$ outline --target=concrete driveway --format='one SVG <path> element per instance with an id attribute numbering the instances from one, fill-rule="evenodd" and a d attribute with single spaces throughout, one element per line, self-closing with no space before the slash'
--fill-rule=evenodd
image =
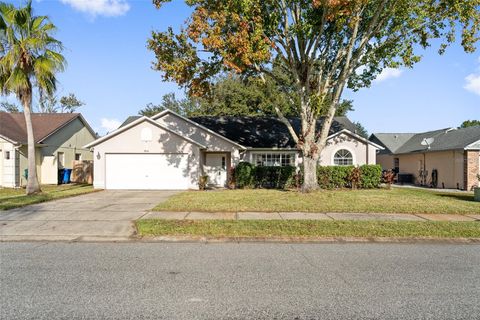
<path id="1" fill-rule="evenodd" d="M 173 191 L 113 191 L 109 190 L 48 202 L 0 212 L 0 240 L 110 240 L 125 240 L 132 236 L 135 232 L 133 221 L 145 215 L 147 211 L 177 192 Z"/>

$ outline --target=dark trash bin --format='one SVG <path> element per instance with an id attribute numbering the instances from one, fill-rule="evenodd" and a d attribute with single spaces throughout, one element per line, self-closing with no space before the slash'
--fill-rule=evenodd
<path id="1" fill-rule="evenodd" d="M 72 169 L 64 169 L 63 181 L 61 182 L 65 184 L 70 183 L 70 180 Z"/>
<path id="2" fill-rule="evenodd" d="M 66 170 L 62 169 L 59 169 L 58 172 L 58 184 L 62 184 L 64 179 L 64 171 Z"/>
<path id="3" fill-rule="evenodd" d="M 398 183 L 403 184 L 413 184 L 413 174 L 398 173 Z"/>

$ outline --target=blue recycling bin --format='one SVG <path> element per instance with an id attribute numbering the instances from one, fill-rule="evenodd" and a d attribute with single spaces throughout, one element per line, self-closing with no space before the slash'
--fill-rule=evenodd
<path id="1" fill-rule="evenodd" d="M 70 180 L 72 169 L 64 169 L 63 181 L 61 182 L 64 184 L 70 183 Z"/>

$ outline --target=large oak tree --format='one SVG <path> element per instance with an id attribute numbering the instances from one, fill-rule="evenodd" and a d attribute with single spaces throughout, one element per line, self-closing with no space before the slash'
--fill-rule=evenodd
<path id="1" fill-rule="evenodd" d="M 480 25 L 480 0 L 186 0 L 187 4 L 192 8 L 192 14 L 179 31 L 175 33 L 171 27 L 165 32 L 153 32 L 148 46 L 157 56 L 153 67 L 162 72 L 164 80 L 177 82 L 192 96 L 207 95 L 218 74 L 232 71 L 243 74 L 254 74 L 262 78 L 277 81 L 281 86 L 285 79 L 279 79 L 272 69 L 274 62 L 279 60 L 292 84 L 284 89 L 296 107 L 295 113 L 301 118 L 301 131 L 296 133 L 280 109 L 276 109 L 277 116 L 287 127 L 302 153 L 304 170 L 304 192 L 317 189 L 316 165 L 320 155 L 326 144 L 330 127 L 345 88 L 349 87 L 354 90 L 369 85 L 384 68 L 412 67 L 421 57 L 418 51 L 429 47 L 434 40 L 439 40 L 439 52 L 443 53 L 447 46 L 460 37 L 465 52 L 474 52 Z M 324 117 L 322 128 L 315 128 L 318 117 Z M 158 9 L 168 0 L 153 0 Z"/>

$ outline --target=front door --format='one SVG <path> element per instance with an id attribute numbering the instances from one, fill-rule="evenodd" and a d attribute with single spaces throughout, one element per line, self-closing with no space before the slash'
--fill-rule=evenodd
<path id="1" fill-rule="evenodd" d="M 226 154 L 210 153 L 206 153 L 205 172 L 208 176 L 208 185 L 219 187 L 225 187 L 227 182 L 227 165 L 226 161 L 227 159 Z"/>

